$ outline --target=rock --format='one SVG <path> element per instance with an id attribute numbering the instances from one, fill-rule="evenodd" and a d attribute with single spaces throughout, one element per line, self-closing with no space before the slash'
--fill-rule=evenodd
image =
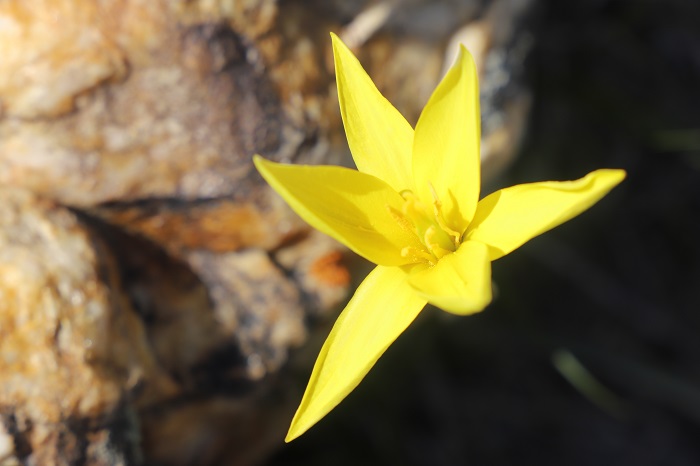
<path id="1" fill-rule="evenodd" d="M 184 457 L 228 458 L 231 465 L 267 450 L 284 433 L 277 412 L 290 410 L 291 404 L 278 406 L 285 397 L 273 393 L 290 350 L 306 340 L 305 309 L 336 304 L 344 297 L 349 278 L 344 268 L 328 274 L 340 258 L 337 245 L 324 237 L 314 237 L 294 250 L 303 251 L 305 261 L 286 260 L 287 270 L 260 249 L 226 254 L 191 252 L 190 264 L 173 258 L 150 242 L 40 198 L 24 190 L 6 189 L 0 191 L 0 330 L 0 413 L 6 432 L 0 438 L 4 456 L 33 464 L 75 464 L 90 457 L 89 464 L 137 464 L 145 456 L 174 465 Z M 234 425 L 244 419 L 252 429 L 215 430 L 216 438 L 203 434 L 214 425 Z M 325 284 L 325 294 L 312 300 L 313 290 Z M 303 285 L 297 285 L 286 274 L 303 276 Z M 116 260 L 111 251 L 123 254 Z"/>
<path id="2" fill-rule="evenodd" d="M 134 406 L 128 401 L 137 390 L 143 399 L 175 392 L 175 385 L 158 366 L 150 350 L 144 325 L 120 289 L 120 278 L 114 259 L 103 243 L 68 210 L 27 192 L 5 188 L 0 191 L 0 411 L 5 431 L 3 439 L 5 457 L 13 456 L 25 464 L 73 464 L 89 458 L 91 464 L 126 464 L 140 459 L 138 444 L 124 435 L 109 435 L 134 431 Z"/>

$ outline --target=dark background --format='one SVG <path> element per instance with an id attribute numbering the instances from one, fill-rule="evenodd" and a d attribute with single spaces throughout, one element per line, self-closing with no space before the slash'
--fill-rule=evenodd
<path id="1" fill-rule="evenodd" d="M 588 212 L 492 264 L 497 297 L 483 313 L 462 319 L 429 307 L 388 351 L 356 391 L 314 428 L 278 452 L 269 465 L 347 465 L 370 464 L 433 465 L 698 465 L 700 456 L 700 0 L 651 1 L 553 0 L 540 5 L 527 70 L 535 99 L 527 134 L 515 165 L 483 194 L 511 184 L 549 179 L 575 179 L 598 167 L 625 168 L 629 178 Z"/>

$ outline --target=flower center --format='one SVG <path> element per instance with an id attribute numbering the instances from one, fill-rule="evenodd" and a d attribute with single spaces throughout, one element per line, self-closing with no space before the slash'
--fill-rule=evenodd
<path id="1" fill-rule="evenodd" d="M 432 184 L 430 184 L 430 189 L 433 199 L 432 210 L 427 206 L 410 190 L 405 190 L 400 193 L 404 200 L 401 211 L 388 207 L 390 214 L 401 227 L 415 234 L 424 248 L 418 248 L 410 246 L 404 247 L 401 252 L 402 256 L 410 259 L 414 262 L 425 262 L 432 266 L 444 256 L 455 251 L 461 242 L 461 234 L 447 226 L 442 213 L 442 205 Z"/>

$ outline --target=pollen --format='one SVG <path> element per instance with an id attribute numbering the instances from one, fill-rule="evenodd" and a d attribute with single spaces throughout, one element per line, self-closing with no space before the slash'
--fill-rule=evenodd
<path id="1" fill-rule="evenodd" d="M 401 255 L 416 263 L 422 262 L 434 266 L 442 257 L 455 251 L 460 243 L 460 234 L 448 226 L 442 214 L 442 205 L 433 186 L 429 184 L 433 200 L 432 206 L 424 204 L 411 190 L 405 190 L 400 193 L 404 201 L 400 210 L 387 205 L 387 211 L 392 218 L 403 230 L 415 235 L 423 247 L 419 248 L 408 246 L 402 249 Z"/>
<path id="2" fill-rule="evenodd" d="M 437 261 L 436 257 L 430 254 L 425 251 L 411 246 L 406 246 L 401 251 L 401 256 L 409 259 L 416 264 L 421 262 L 426 263 L 431 266 L 435 265 Z"/>

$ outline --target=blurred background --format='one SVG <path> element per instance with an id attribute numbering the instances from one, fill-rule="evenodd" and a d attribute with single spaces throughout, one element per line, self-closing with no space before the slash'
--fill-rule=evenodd
<path id="1" fill-rule="evenodd" d="M 700 6 L 697 0 L 158 0 L 26 0 L 0 3 L 0 464 L 123 465 L 552 465 L 696 465 L 700 463 Z M 310 231 L 265 184 L 250 163 L 254 153 L 282 162 L 351 165 L 336 98 L 329 31 L 335 31 L 355 52 L 379 88 L 413 125 L 460 42 L 470 47 L 481 73 L 483 196 L 502 187 L 533 181 L 576 179 L 597 168 L 624 168 L 628 178 L 592 209 L 492 264 L 495 300 L 482 314 L 461 318 L 428 307 L 344 402 L 303 436 L 286 446 L 282 440 L 307 381 L 314 359 L 338 312 L 369 266 L 323 235 Z"/>
<path id="2" fill-rule="evenodd" d="M 601 166 L 626 168 L 629 178 L 591 210 L 493 264 L 497 299 L 481 314 L 461 319 L 429 308 L 389 350 L 364 381 L 338 408 L 301 438 L 283 448 L 269 464 L 565 465 L 698 465 L 700 461 L 700 140 L 700 4 L 690 0 L 576 0 L 567 2 L 543 1 L 536 5 L 529 23 L 532 45 L 524 66 L 533 104 L 515 162 L 485 187 L 485 193 L 511 184 L 547 179 L 570 180 Z"/>

